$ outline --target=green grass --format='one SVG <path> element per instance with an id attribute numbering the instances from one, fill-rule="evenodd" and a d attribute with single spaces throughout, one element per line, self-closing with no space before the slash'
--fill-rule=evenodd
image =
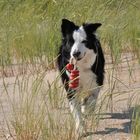
<path id="1" fill-rule="evenodd" d="M 49 61 L 56 57 L 56 53 L 60 44 L 60 27 L 62 18 L 67 18 L 71 20 L 80 25 L 84 22 L 100 22 L 103 24 L 100 30 L 100 37 L 102 41 L 103 48 L 106 50 L 111 50 L 111 52 L 115 58 L 113 59 L 118 59 L 120 54 L 122 50 L 127 51 L 133 51 L 139 58 L 140 34 L 140 30 L 139 21 L 140 17 L 139 8 L 140 3 L 139 0 L 134 0 L 133 2 L 130 0 L 121 0 L 117 1 L 113 0 L 84 0 L 80 1 L 78 0 L 74 1 L 66 0 L 65 1 L 59 0 L 42 0 L 38 1 L 34 0 L 1 0 L 0 3 L 0 53 L 0 65 L 10 64 L 16 61 L 17 62 L 35 61 L 36 56 L 41 62 L 43 56 L 47 57 Z"/>
<path id="2" fill-rule="evenodd" d="M 133 140 L 139 140 L 140 138 L 140 133 L 139 135 L 140 129 L 140 117 L 139 119 L 140 113 L 140 107 L 138 104 L 135 108 L 134 112 L 133 110 L 132 124 L 132 130 L 133 136 Z"/>

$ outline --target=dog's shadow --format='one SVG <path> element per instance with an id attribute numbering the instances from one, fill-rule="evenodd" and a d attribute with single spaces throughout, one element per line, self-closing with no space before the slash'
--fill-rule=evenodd
<path id="1" fill-rule="evenodd" d="M 128 121 L 121 124 L 122 126 L 122 128 L 116 128 L 118 127 L 111 128 L 105 127 L 103 131 L 89 132 L 87 132 L 84 136 L 86 137 L 90 135 L 96 134 L 98 135 L 102 135 L 114 133 L 131 133 L 132 125 L 132 117 L 133 119 L 134 120 L 136 116 L 136 112 L 139 107 L 139 111 L 140 110 L 140 106 L 135 106 L 137 107 L 133 107 L 128 110 L 121 113 L 101 113 L 97 115 L 99 115 L 101 120 L 108 119 L 117 119 L 119 120 L 128 119 Z"/>

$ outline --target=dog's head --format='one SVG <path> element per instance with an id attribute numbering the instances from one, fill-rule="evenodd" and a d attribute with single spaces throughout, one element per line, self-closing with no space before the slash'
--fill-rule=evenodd
<path id="1" fill-rule="evenodd" d="M 97 28 L 101 26 L 101 24 L 100 23 L 96 23 L 92 24 L 93 23 L 88 23 L 84 24 L 81 26 L 80 27 L 76 25 L 72 22 L 66 19 L 63 19 L 62 22 L 61 28 L 63 39 L 63 41 L 65 48 L 64 48 L 67 55 L 71 55 L 69 57 L 73 58 L 73 57 L 78 60 L 81 60 L 86 54 L 88 49 L 93 49 L 96 53 L 96 47 L 95 43 L 96 41 L 96 37 L 94 33 L 96 32 Z"/>

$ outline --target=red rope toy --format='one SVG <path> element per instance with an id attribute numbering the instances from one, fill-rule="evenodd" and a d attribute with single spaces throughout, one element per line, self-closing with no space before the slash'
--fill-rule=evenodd
<path id="1" fill-rule="evenodd" d="M 70 76 L 69 79 L 70 77 L 69 88 L 74 89 L 76 89 L 79 85 L 79 70 L 77 70 L 75 65 L 71 63 L 68 63 L 66 66 L 66 68 L 69 72 L 70 74 Z"/>

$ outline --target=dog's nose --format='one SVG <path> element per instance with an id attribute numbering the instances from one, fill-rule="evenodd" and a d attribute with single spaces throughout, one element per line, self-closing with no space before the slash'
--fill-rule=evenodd
<path id="1" fill-rule="evenodd" d="M 77 51 L 79 52 L 74 52 L 73 55 L 76 59 L 77 58 L 80 56 L 81 52 Z"/>

